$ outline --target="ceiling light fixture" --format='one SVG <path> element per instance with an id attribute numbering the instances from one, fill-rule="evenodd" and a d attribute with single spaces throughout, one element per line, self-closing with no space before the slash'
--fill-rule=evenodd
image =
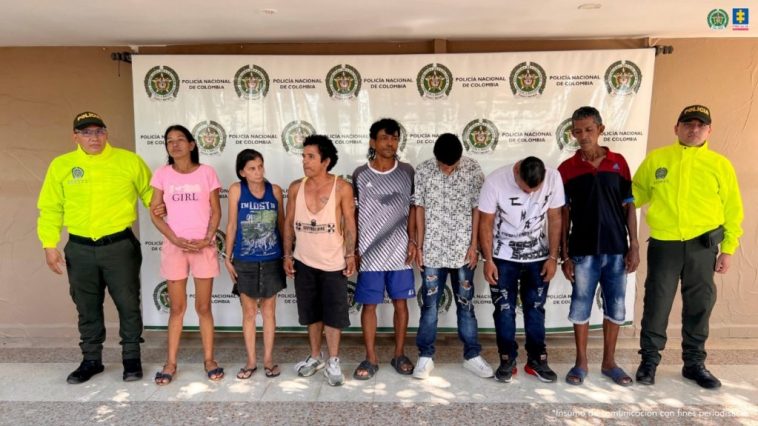
<path id="1" fill-rule="evenodd" d="M 580 10 L 592 10 L 599 9 L 603 6 L 599 3 L 583 3 L 585 4 L 580 4 L 577 8 Z"/>

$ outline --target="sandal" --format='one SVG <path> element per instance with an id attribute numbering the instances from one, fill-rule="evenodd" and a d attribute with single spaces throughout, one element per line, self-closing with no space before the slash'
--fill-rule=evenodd
<path id="1" fill-rule="evenodd" d="M 204 368 L 206 373 L 209 380 L 214 381 L 219 381 L 224 378 L 224 369 L 218 366 L 217 362 L 214 360 L 204 361 Z M 212 363 L 216 365 L 216 368 L 209 370 L 205 367 L 208 363 Z"/>
<path id="2" fill-rule="evenodd" d="M 165 364 L 163 367 L 162 371 L 157 372 L 154 379 L 156 385 L 162 386 L 167 385 L 171 383 L 173 379 L 173 375 L 177 374 L 176 373 L 176 364 Z M 173 373 L 166 373 L 167 367 L 173 365 Z"/>
<path id="3" fill-rule="evenodd" d="M 404 355 L 391 359 L 391 365 L 399 374 L 404 375 L 411 375 L 413 372 L 414 366 L 409 358 Z"/>
<path id="4" fill-rule="evenodd" d="M 238 379 L 245 380 L 249 379 L 257 370 L 257 366 L 256 366 L 252 368 L 243 367 L 239 370 L 236 376 Z"/>
<path id="5" fill-rule="evenodd" d="M 567 383 L 575 386 L 582 385 L 584 380 L 588 373 L 587 370 L 581 368 L 577 366 L 573 366 L 567 374 L 565 379 Z"/>
<path id="6" fill-rule="evenodd" d="M 620 367 L 616 366 L 608 370 L 601 370 L 601 373 L 607 377 L 611 378 L 615 383 L 621 386 L 628 386 L 632 385 L 632 380 L 630 376 L 626 373 Z"/>
<path id="7" fill-rule="evenodd" d="M 275 364 L 276 365 L 274 365 L 270 367 L 265 367 L 264 365 L 265 376 L 268 378 L 273 378 L 278 377 L 281 373 L 279 366 Z"/>
<path id="8" fill-rule="evenodd" d="M 363 360 L 358 366 L 354 372 L 353 378 L 357 380 L 368 380 L 374 377 L 379 368 L 378 364 L 373 364 L 368 360 Z"/>

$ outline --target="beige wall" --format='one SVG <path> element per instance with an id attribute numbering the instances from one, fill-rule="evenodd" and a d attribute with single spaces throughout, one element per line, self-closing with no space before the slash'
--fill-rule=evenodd
<path id="1" fill-rule="evenodd" d="M 116 63 L 110 60 L 110 50 L 98 48 L 0 48 L 0 128 L 5 136 L 2 142 L 3 154 L 0 158 L 0 193 L 3 199 L 0 211 L 0 336 L 75 335 L 76 312 L 68 294 L 68 286 L 65 276 L 57 276 L 46 267 L 42 250 L 36 236 L 36 198 L 49 163 L 53 157 L 73 149 L 72 122 L 75 113 L 90 109 L 103 113 L 114 145 L 133 149 L 133 120 L 130 66 L 121 65 L 120 74 Z M 116 321 L 115 309 L 109 301 L 107 312 L 108 321 Z"/>
<path id="2" fill-rule="evenodd" d="M 744 232 L 740 246 L 733 259 L 730 271 L 725 275 L 716 275 L 718 298 L 711 320 L 711 335 L 727 337 L 758 337 L 758 273 L 755 254 L 758 231 L 755 218 L 758 210 L 753 203 L 758 201 L 756 162 L 758 155 L 758 106 L 753 102 L 758 94 L 758 39 L 695 39 L 691 40 L 659 40 L 657 44 L 674 45 L 674 54 L 656 57 L 654 90 L 651 112 L 649 150 L 674 142 L 673 126 L 682 106 L 701 102 L 711 108 L 714 122 L 710 142 L 711 148 L 727 156 L 735 167 L 740 184 L 745 209 Z M 678 332 L 681 322 L 681 304 L 678 297 L 670 321 L 670 333 Z M 645 272 L 646 253 L 642 252 L 643 266 L 638 273 L 638 292 L 641 297 Z M 637 329 L 642 310 L 641 298 L 637 298 L 635 313 Z M 641 230 L 641 242 L 648 237 L 647 226 L 643 223 Z"/>
<path id="3" fill-rule="evenodd" d="M 47 269 L 36 235 L 36 198 L 48 163 L 55 156 L 72 149 L 71 120 L 77 112 L 90 109 L 101 113 L 109 126 L 111 141 L 116 146 L 134 148 L 131 71 L 128 64 L 119 65 L 110 59 L 110 52 L 127 50 L 123 48 L 0 48 L 0 126 L 3 136 L 3 154 L 0 158 L 0 193 L 3 197 L 0 216 L 0 336 L 22 337 L 26 336 L 75 335 L 76 312 L 69 298 L 65 277 L 55 275 Z M 755 209 L 751 203 L 758 198 L 755 167 L 750 167 L 758 155 L 758 107 L 752 103 L 758 85 L 758 39 L 699 39 L 695 40 L 652 40 L 654 44 L 674 45 L 674 54 L 656 57 L 649 149 L 673 142 L 673 124 L 682 106 L 693 103 L 703 103 L 711 107 L 714 119 L 711 147 L 732 159 L 741 183 L 746 209 L 745 234 L 728 275 L 717 277 L 719 299 L 711 321 L 712 335 L 739 337 L 758 337 L 758 294 L 755 258 L 749 255 L 756 247 Z M 143 53 L 173 53 L 272 54 L 326 53 L 333 54 L 461 52 L 645 47 L 648 40 L 536 42 L 449 42 L 434 40 L 426 42 L 323 45 L 294 44 L 174 47 L 142 49 Z M 635 311 L 635 325 L 625 334 L 636 335 L 639 323 L 645 255 L 643 242 L 643 263 L 638 274 L 638 298 Z M 670 324 L 671 334 L 678 334 L 680 305 L 678 300 Z M 115 310 L 109 300 L 106 306 L 106 316 L 112 329 L 116 324 Z M 647 229 L 643 221 L 640 239 L 647 239 Z"/>

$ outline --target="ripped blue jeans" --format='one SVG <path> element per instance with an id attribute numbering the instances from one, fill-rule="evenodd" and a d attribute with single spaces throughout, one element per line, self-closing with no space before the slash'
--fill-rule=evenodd
<path id="1" fill-rule="evenodd" d="M 436 339 L 439 309 L 448 275 L 450 276 L 454 298 L 456 305 L 458 336 L 464 345 L 464 359 L 470 359 L 479 355 L 481 351 L 481 346 L 478 340 L 478 327 L 473 304 L 473 298 L 475 293 L 473 278 L 474 270 L 465 265 L 459 268 L 445 268 L 423 267 L 421 271 L 422 284 L 419 292 L 422 303 L 420 320 L 416 338 L 416 344 L 422 357 L 432 357 L 435 352 L 434 343 Z"/>
<path id="2" fill-rule="evenodd" d="M 494 258 L 494 262 L 498 271 L 497 285 L 490 287 L 492 301 L 495 307 L 493 315 L 496 331 L 496 337 L 499 355 L 508 355 L 512 360 L 517 358 L 518 345 L 515 339 L 516 330 L 517 296 L 519 294 L 522 304 L 526 342 L 525 346 L 528 357 L 538 359 L 540 355 L 546 353 L 545 336 L 545 311 L 544 307 L 547 296 L 549 283 L 543 282 L 541 272 L 544 261 L 521 263 Z"/>

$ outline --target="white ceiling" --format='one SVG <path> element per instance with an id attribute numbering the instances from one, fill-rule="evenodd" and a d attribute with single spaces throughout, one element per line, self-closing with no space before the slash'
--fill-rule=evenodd
<path id="1" fill-rule="evenodd" d="M 122 46 L 278 42 L 361 41 L 405 41 L 439 39 L 457 40 L 498 39 L 551 39 L 651 37 L 655 38 L 704 37 L 758 37 L 758 22 L 749 31 L 733 31 L 731 27 L 731 8 L 756 4 L 754 0 L 535 0 L 529 1 L 485 0 L 219 0 L 215 2 L 195 0 L 0 0 L 0 46 Z M 708 11 L 720 7 L 730 14 L 730 27 L 713 31 L 707 24 Z M 600 6 L 596 9 L 579 9 L 582 4 Z M 266 9 L 276 10 L 271 14 L 265 13 Z"/>

